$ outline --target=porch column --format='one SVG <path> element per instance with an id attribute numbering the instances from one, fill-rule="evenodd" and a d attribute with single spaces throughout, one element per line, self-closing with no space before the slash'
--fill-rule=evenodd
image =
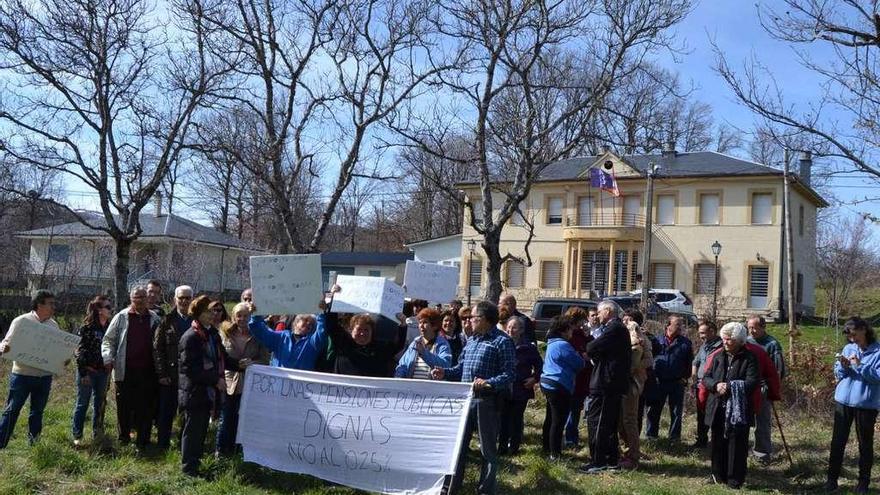
<path id="1" fill-rule="evenodd" d="M 606 292 L 609 294 L 613 293 L 614 284 L 615 266 L 615 241 L 611 239 L 609 250 L 609 265 L 608 280 Z"/>
<path id="2" fill-rule="evenodd" d="M 570 241 L 565 241 L 565 256 L 563 257 L 562 276 L 562 286 L 564 298 L 569 296 L 569 282 L 570 278 L 571 262 L 572 257 L 571 252 L 571 245 Z"/>
<path id="3" fill-rule="evenodd" d="M 581 292 L 582 270 L 583 263 L 582 260 L 583 256 L 582 241 L 579 240 L 577 244 L 577 252 L 575 257 L 576 261 L 576 275 L 575 279 L 576 295 L 577 298 L 581 298 Z"/>
<path id="4" fill-rule="evenodd" d="M 628 291 L 635 290 L 634 282 L 635 278 L 634 273 L 638 273 L 637 268 L 634 263 L 635 243 L 633 240 L 630 240 L 628 244 L 628 256 L 627 260 L 628 266 L 628 278 L 626 282 L 626 286 Z"/>

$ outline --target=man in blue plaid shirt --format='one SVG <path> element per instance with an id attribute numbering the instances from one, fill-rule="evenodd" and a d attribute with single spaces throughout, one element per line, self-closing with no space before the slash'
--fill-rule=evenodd
<path id="1" fill-rule="evenodd" d="M 464 436 L 465 442 L 469 442 L 474 429 L 478 430 L 483 461 L 478 489 L 479 494 L 495 495 L 496 490 L 499 402 L 503 393 L 509 393 L 514 378 L 515 358 L 515 347 L 511 339 L 497 328 L 498 308 L 489 302 L 480 302 L 474 307 L 470 317 L 474 335 L 469 337 L 458 364 L 450 368 L 435 368 L 432 372 L 432 378 L 473 383 L 474 392 Z M 465 443 L 461 449 L 457 468 L 447 494 L 457 493 L 461 487 L 468 447 Z"/>

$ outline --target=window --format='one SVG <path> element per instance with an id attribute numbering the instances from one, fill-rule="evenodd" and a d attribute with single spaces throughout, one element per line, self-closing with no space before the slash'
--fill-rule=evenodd
<path id="1" fill-rule="evenodd" d="M 470 264 L 469 277 L 469 283 L 471 287 L 477 287 L 477 288 L 481 286 L 482 268 L 482 260 L 478 259 L 473 259 Z"/>
<path id="2" fill-rule="evenodd" d="M 592 291 L 603 292 L 607 290 L 607 280 L 609 268 L 609 260 L 610 258 L 608 250 L 583 250 L 582 255 L 581 278 L 581 285 L 580 289 L 583 291 Z"/>
<path id="3" fill-rule="evenodd" d="M 549 319 L 561 315 L 563 307 L 561 304 L 542 304 L 540 308 L 539 316 L 537 317 Z"/>
<path id="4" fill-rule="evenodd" d="M 795 302 L 799 304 L 803 302 L 803 289 L 804 281 L 802 273 L 796 273 L 796 297 Z"/>
<path id="5" fill-rule="evenodd" d="M 578 203 L 577 222 L 579 226 L 587 226 L 592 225 L 593 205 L 593 200 L 591 196 L 578 197 Z"/>
<path id="6" fill-rule="evenodd" d="M 675 265 L 672 263 L 653 263 L 651 269 L 650 287 L 657 289 L 670 289 L 674 288 L 674 277 Z"/>
<path id="7" fill-rule="evenodd" d="M 381 271 L 379 270 L 369 270 L 368 272 L 368 276 L 373 277 L 381 277 Z"/>
<path id="8" fill-rule="evenodd" d="M 704 193 L 699 196 L 700 205 L 699 206 L 699 224 L 704 225 L 716 225 L 720 224 L 720 195 L 717 193 Z"/>
<path id="9" fill-rule="evenodd" d="M 561 225 L 563 222 L 563 198 L 559 197 L 550 197 L 547 201 L 547 225 Z"/>
<path id="10" fill-rule="evenodd" d="M 805 210 L 803 205 L 799 205 L 798 218 L 798 231 L 800 236 L 804 236 L 804 226 Z"/>
<path id="11" fill-rule="evenodd" d="M 772 224 L 772 205 L 773 197 L 772 193 L 755 193 L 752 195 L 751 224 L 767 225 Z"/>
<path id="12" fill-rule="evenodd" d="M 675 195 L 659 195 L 657 198 L 657 204 L 656 223 L 660 225 L 675 225 Z"/>
<path id="13" fill-rule="evenodd" d="M 761 265 L 749 266 L 749 280 L 748 287 L 749 293 L 748 304 L 749 308 L 766 308 L 769 302 L 768 293 L 769 295 L 769 267 Z"/>
<path id="14" fill-rule="evenodd" d="M 481 200 L 474 200 L 471 204 L 474 214 L 475 221 L 478 223 L 482 221 L 483 213 L 483 205 Z"/>
<path id="15" fill-rule="evenodd" d="M 694 293 L 698 295 L 713 295 L 715 288 L 715 279 L 716 277 L 715 264 L 696 264 L 694 271 Z"/>
<path id="16" fill-rule="evenodd" d="M 48 254 L 48 261 L 51 262 L 67 263 L 69 259 L 70 255 L 70 245 L 49 245 Z"/>
<path id="17" fill-rule="evenodd" d="M 519 288 L 524 287 L 525 277 L 525 265 L 514 260 L 511 260 L 506 263 L 507 269 L 507 288 Z"/>
<path id="18" fill-rule="evenodd" d="M 638 219 L 641 209 L 641 197 L 638 195 L 634 195 L 630 196 L 625 196 L 623 203 L 623 213 L 622 224 L 626 226 L 634 226 L 638 225 Z"/>
<path id="19" fill-rule="evenodd" d="M 236 257 L 236 262 L 235 273 L 240 276 L 249 276 L 249 258 L 245 256 L 240 255 Z M 178 264 L 174 266 L 179 266 Z"/>
<path id="20" fill-rule="evenodd" d="M 558 289 L 561 287 L 562 261 L 542 261 L 541 266 L 541 289 Z"/>

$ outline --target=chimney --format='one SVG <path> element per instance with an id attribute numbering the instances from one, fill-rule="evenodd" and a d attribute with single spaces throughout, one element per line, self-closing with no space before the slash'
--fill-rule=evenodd
<path id="1" fill-rule="evenodd" d="M 155 217 L 160 218 L 163 214 L 162 209 L 163 199 L 161 191 L 156 191 L 155 196 Z"/>
<path id="2" fill-rule="evenodd" d="M 677 155 L 675 147 L 675 139 L 668 139 L 664 144 L 662 151 L 662 156 L 671 156 L 673 157 Z"/>
<path id="3" fill-rule="evenodd" d="M 799 161 L 799 170 L 798 174 L 802 182 L 807 186 L 811 186 L 811 178 L 812 160 L 810 151 L 805 151 L 800 154 Z"/>

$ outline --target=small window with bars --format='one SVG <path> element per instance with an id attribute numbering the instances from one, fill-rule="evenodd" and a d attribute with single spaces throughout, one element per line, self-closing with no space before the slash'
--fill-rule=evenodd
<path id="1" fill-rule="evenodd" d="M 541 266 L 541 289 L 557 289 L 561 288 L 562 262 L 560 261 L 542 261 Z"/>
<path id="2" fill-rule="evenodd" d="M 515 260 L 511 260 L 506 263 L 507 271 L 507 288 L 522 288 L 525 284 L 525 265 Z"/>
<path id="3" fill-rule="evenodd" d="M 711 295 L 715 292 L 716 273 L 714 264 L 696 264 L 694 270 L 694 293 L 698 295 Z"/>

